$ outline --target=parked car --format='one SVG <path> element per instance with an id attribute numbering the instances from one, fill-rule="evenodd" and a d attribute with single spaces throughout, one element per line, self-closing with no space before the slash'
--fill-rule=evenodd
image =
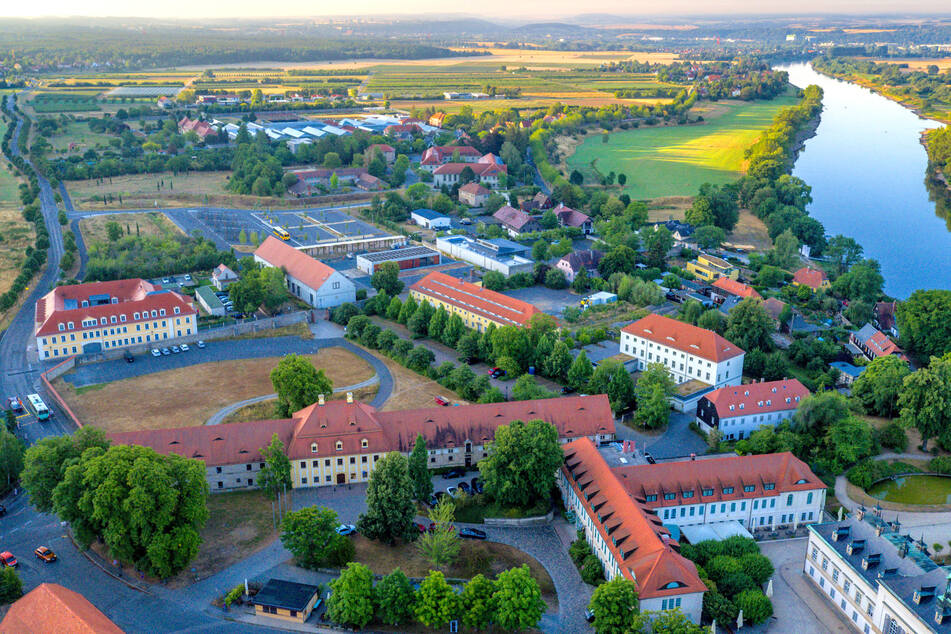
<path id="1" fill-rule="evenodd" d="M 584 613 L 585 619 L 588 623 L 593 623 L 595 619 L 595 615 L 594 614 L 591 610 L 586 608 Z"/>
<path id="2" fill-rule="evenodd" d="M 457 486 L 463 492 L 468 495 L 472 495 L 472 489 L 468 483 L 462 480 Z"/>
<path id="3" fill-rule="evenodd" d="M 650 453 L 646 452 L 645 453 L 645 458 L 649 464 L 656 464 L 656 461 Z"/>
<path id="4" fill-rule="evenodd" d="M 190 350 L 189 346 L 186 344 L 182 344 L 180 347 L 180 348 L 182 352 L 186 352 Z"/>
<path id="5" fill-rule="evenodd" d="M 421 523 L 417 522 L 414 522 L 414 525 L 421 534 L 427 532 L 427 527 Z"/>
<path id="6" fill-rule="evenodd" d="M 480 477 L 473 477 L 471 481 L 471 486 L 474 491 L 479 494 L 483 493 L 484 489 L 484 484 Z"/>
<path id="7" fill-rule="evenodd" d="M 470 225 L 474 222 L 471 218 L 465 217 L 467 218 L 463 218 L 460 220 L 460 224 L 466 225 Z"/>
<path id="8" fill-rule="evenodd" d="M 8 408 L 16 412 L 23 412 L 23 407 L 22 403 L 17 396 L 11 396 L 8 400 Z"/>
<path id="9" fill-rule="evenodd" d="M 2 516 L 6 514 L 6 508 L 1 503 L 0 505 L 0 516 Z"/>
<path id="10" fill-rule="evenodd" d="M 351 524 L 342 524 L 336 528 L 336 532 L 340 535 L 351 535 L 357 532 L 355 525 Z"/>
<path id="11" fill-rule="evenodd" d="M 453 479 L 465 476 L 465 469 L 460 467 L 456 467 L 451 469 L 442 475 L 443 479 Z"/>
<path id="12" fill-rule="evenodd" d="M 158 357 L 162 356 L 161 350 L 157 349 L 151 349 L 151 355 L 154 357 Z"/>
<path id="13" fill-rule="evenodd" d="M 478 529 L 466 527 L 460 529 L 459 536 L 463 538 L 476 539 L 483 540 L 487 538 L 487 534 L 483 531 Z"/>
<path id="14" fill-rule="evenodd" d="M 173 346 L 171 349 L 172 353 L 173 353 L 177 354 L 181 352 L 181 349 L 177 346 Z"/>
<path id="15" fill-rule="evenodd" d="M 457 493 L 458 489 L 459 488 L 451 486 L 446 489 L 446 492 L 450 497 L 455 498 Z"/>
<path id="16" fill-rule="evenodd" d="M 196 346 L 200 349 L 204 349 L 206 346 L 205 342 L 202 340 L 198 340 L 196 344 Z"/>
<path id="17" fill-rule="evenodd" d="M 447 406 L 451 403 L 448 400 L 443 397 L 439 396 L 434 396 L 434 400 L 437 405 L 443 406 Z"/>
<path id="18" fill-rule="evenodd" d="M 192 278 L 190 274 L 185 274 L 184 276 L 184 280 L 187 281 L 192 281 Z"/>
<path id="19" fill-rule="evenodd" d="M 162 279 L 162 283 L 165 284 L 170 284 L 171 282 L 170 278 L 167 277 Z"/>
<path id="20" fill-rule="evenodd" d="M 434 532 L 436 529 L 436 523 L 434 522 L 430 522 L 428 529 L 429 532 Z M 449 524 L 449 530 L 451 531 L 455 531 L 455 527 L 453 524 Z"/>
<path id="21" fill-rule="evenodd" d="M 56 561 L 57 557 L 55 553 L 45 546 L 41 546 L 35 549 L 34 553 L 37 558 L 42 560 L 46 563 L 51 563 Z"/>
<path id="22" fill-rule="evenodd" d="M 171 351 L 167 347 L 161 349 L 161 353 L 163 356 L 167 356 L 171 354 Z"/>
<path id="23" fill-rule="evenodd" d="M 127 363 L 133 363 L 135 359 L 134 358 L 134 357 L 130 351 L 126 350 L 123 356 Z"/>
<path id="24" fill-rule="evenodd" d="M 506 375 L 506 371 L 500 368 L 493 368 L 489 373 L 490 376 L 497 379 Z"/>
<path id="25" fill-rule="evenodd" d="M 18 567 L 18 561 L 9 551 L 5 551 L 0 553 L 0 562 L 3 566 L 10 567 Z"/>

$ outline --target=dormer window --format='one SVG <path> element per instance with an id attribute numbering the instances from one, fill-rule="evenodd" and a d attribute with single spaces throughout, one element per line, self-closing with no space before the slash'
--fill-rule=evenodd
<path id="1" fill-rule="evenodd" d="M 732 487 L 724 487 L 723 490 L 723 494 L 728 495 L 733 494 L 734 492 L 734 488 Z"/>
<path id="2" fill-rule="evenodd" d="M 67 328 L 70 330 L 74 329 L 74 322 L 71 321 L 67 323 Z"/>
<path id="3" fill-rule="evenodd" d="M 702 495 L 706 497 L 707 496 L 712 496 L 714 492 L 713 488 L 702 489 Z"/>
<path id="4" fill-rule="evenodd" d="M 100 325 L 105 325 L 107 324 L 107 320 L 106 317 L 101 317 L 99 321 Z"/>
<path id="5" fill-rule="evenodd" d="M 735 410 L 735 405 L 731 404 L 729 407 L 730 412 Z"/>
<path id="6" fill-rule="evenodd" d="M 138 312 L 134 312 L 133 316 L 134 320 L 139 320 L 140 316 L 140 313 Z"/>
<path id="7" fill-rule="evenodd" d="M 151 317 L 157 317 L 157 311 L 155 310 L 151 310 Z"/>
<path id="8" fill-rule="evenodd" d="M 180 314 L 180 307 L 176 307 L 178 306 L 174 307 L 174 314 Z"/>
<path id="9" fill-rule="evenodd" d="M 116 297 L 112 297 L 111 300 L 111 304 L 118 304 L 118 298 Z"/>
<path id="10" fill-rule="evenodd" d="M 695 495 L 693 490 L 688 490 L 690 491 L 683 491 L 682 493 L 682 497 L 685 498 L 691 498 Z"/>
<path id="11" fill-rule="evenodd" d="M 742 403 L 740 404 L 739 405 L 739 409 L 744 409 L 744 404 Z"/>
<path id="12" fill-rule="evenodd" d="M 311 452 L 313 453 L 317 453 L 318 451 L 318 444 L 316 443 L 312 443 L 311 446 Z"/>
<path id="13" fill-rule="evenodd" d="M 676 499 L 676 493 L 665 493 L 664 495 L 664 499 L 670 501 L 668 500 L 672 500 Z"/>
<path id="14" fill-rule="evenodd" d="M 165 316 L 166 314 L 166 313 L 165 309 L 159 309 L 161 310 L 159 312 L 160 316 Z"/>
<path id="15" fill-rule="evenodd" d="M 117 323 L 117 316 L 113 315 L 110 318 L 110 323 L 114 324 Z"/>
<path id="16" fill-rule="evenodd" d="M 65 324 L 61 323 L 59 323 L 58 326 L 58 330 L 60 331 L 64 331 L 66 328 Z"/>
<path id="17" fill-rule="evenodd" d="M 364 439 L 361 440 L 361 447 L 364 448 L 368 448 L 368 440 L 364 438 Z"/>
<path id="18" fill-rule="evenodd" d="M 336 440 L 335 448 L 337 451 L 341 451 L 343 449 L 343 445 L 342 441 L 338 440 L 337 442 Z"/>
<path id="19" fill-rule="evenodd" d="M 126 321 L 126 315 L 124 314 L 122 314 L 119 316 L 120 322 L 125 323 Z"/>

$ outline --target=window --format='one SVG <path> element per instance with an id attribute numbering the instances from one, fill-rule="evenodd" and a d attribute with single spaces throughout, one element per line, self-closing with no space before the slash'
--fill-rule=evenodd
<path id="1" fill-rule="evenodd" d="M 815 561 L 817 560 L 818 552 L 817 548 L 813 547 L 811 554 L 811 558 L 814 562 Z"/>
<path id="2" fill-rule="evenodd" d="M 302 469 L 306 469 L 306 461 L 300 461 L 300 468 Z"/>
<path id="3" fill-rule="evenodd" d="M 675 493 L 665 493 L 664 495 L 664 499 L 667 500 L 673 500 L 677 497 Z"/>
<path id="4" fill-rule="evenodd" d="M 838 582 L 839 576 L 839 570 L 836 568 L 833 569 L 832 577 L 834 582 Z"/>
<path id="5" fill-rule="evenodd" d="M 728 495 L 733 494 L 734 492 L 734 488 L 732 487 L 724 487 L 723 490 L 723 494 Z"/>
<path id="6" fill-rule="evenodd" d="M 694 492 L 695 491 L 691 490 L 690 491 L 686 491 L 682 492 L 682 497 L 685 498 L 691 498 L 694 496 Z"/>
<path id="7" fill-rule="evenodd" d="M 361 447 L 363 448 L 367 448 L 368 446 L 368 440 L 364 438 L 364 439 L 361 440 Z"/>
<path id="8" fill-rule="evenodd" d="M 813 499 L 813 492 L 809 491 L 807 495 L 807 504 L 811 504 Z"/>
<path id="9" fill-rule="evenodd" d="M 251 471 L 252 469 L 252 465 L 250 464 L 246 464 L 246 471 Z"/>
<path id="10" fill-rule="evenodd" d="M 657 497 L 656 493 L 651 495 L 647 495 L 646 497 L 646 501 L 649 502 L 655 502 L 657 501 Z"/>
<path id="11" fill-rule="evenodd" d="M 736 508 L 736 503 L 734 502 L 729 506 L 731 506 L 730 510 L 731 512 L 735 512 Z"/>
<path id="12" fill-rule="evenodd" d="M 789 494 L 787 497 L 786 504 L 787 506 L 791 506 L 793 503 L 793 494 Z"/>
<path id="13" fill-rule="evenodd" d="M 316 443 L 312 443 L 311 446 L 311 452 L 313 453 L 317 453 L 318 451 L 318 444 Z"/>
<path id="14" fill-rule="evenodd" d="M 745 487 L 744 485 L 744 492 L 749 493 L 754 491 L 755 490 L 755 486 L 750 485 L 746 485 Z"/>
<path id="15" fill-rule="evenodd" d="M 714 492 L 714 490 L 712 489 L 703 489 L 702 491 L 702 495 L 706 497 L 707 496 L 712 496 Z"/>
<path id="16" fill-rule="evenodd" d="M 843 589 L 845 593 L 848 593 L 851 587 L 851 583 L 850 580 L 846 579 L 845 580 L 843 584 Z"/>
<path id="17" fill-rule="evenodd" d="M 338 451 L 340 451 L 343 449 L 343 445 L 342 441 L 338 441 L 340 440 L 336 441 L 335 449 Z"/>

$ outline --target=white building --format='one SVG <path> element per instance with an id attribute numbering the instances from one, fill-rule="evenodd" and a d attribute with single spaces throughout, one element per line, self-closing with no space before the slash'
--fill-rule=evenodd
<path id="1" fill-rule="evenodd" d="M 292 294 L 315 308 L 331 308 L 347 302 L 355 302 L 356 290 L 354 283 L 337 271 L 318 260 L 312 258 L 273 236 L 269 236 L 254 253 L 254 260 L 266 266 L 279 268 L 284 270 L 287 287 Z"/>
<path id="2" fill-rule="evenodd" d="M 487 270 L 499 272 L 506 276 L 521 272 L 532 272 L 534 268 L 534 261 L 522 256 L 531 249 L 520 244 L 504 239 L 494 239 L 480 240 L 460 235 L 450 235 L 437 238 L 436 245 L 438 250 L 451 256 Z"/>
<path id="3" fill-rule="evenodd" d="M 435 230 L 449 229 L 451 226 L 451 221 L 448 215 L 442 214 L 431 209 L 424 209 L 422 208 L 411 211 L 411 219 L 418 225 L 425 228 Z"/>
<path id="4" fill-rule="evenodd" d="M 745 351 L 714 332 L 657 314 L 651 314 L 624 327 L 621 332 L 620 351 L 636 359 L 638 370 L 645 370 L 650 363 L 663 363 L 677 384 L 695 380 L 717 388 L 741 384 Z"/>
<path id="5" fill-rule="evenodd" d="M 777 425 L 793 416 L 802 400 L 810 395 L 809 390 L 796 379 L 767 382 L 763 381 L 744 385 L 724 387 L 705 394 L 697 403 L 696 420 L 701 429 L 707 433 L 717 428 L 723 435 L 724 439 L 731 440 L 748 438 L 750 434 L 765 425 Z"/>
<path id="6" fill-rule="evenodd" d="M 859 509 L 855 516 L 839 522 L 831 522 L 810 526 L 803 573 L 859 633 L 918 634 L 951 632 L 951 591 L 947 572 L 929 558 L 926 545 L 900 533 L 901 526 L 899 521 L 887 522 L 880 516 Z"/>

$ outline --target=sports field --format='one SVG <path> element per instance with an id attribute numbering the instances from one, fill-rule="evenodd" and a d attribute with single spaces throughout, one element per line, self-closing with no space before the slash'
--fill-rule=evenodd
<path id="1" fill-rule="evenodd" d="M 601 135 L 591 135 L 567 161 L 569 168 L 581 170 L 586 182 L 597 182 L 596 174 L 623 173 L 628 177 L 625 192 L 635 199 L 649 199 L 666 196 L 693 196 L 703 182 L 722 184 L 736 180 L 745 169 L 744 151 L 755 142 L 760 132 L 770 125 L 776 113 L 782 108 L 796 103 L 795 97 L 783 97 L 765 102 L 721 102 L 711 105 L 704 104 L 706 111 L 698 112 L 706 118 L 703 123 L 685 126 L 661 126 L 629 130 L 612 133 L 605 144 Z"/>

